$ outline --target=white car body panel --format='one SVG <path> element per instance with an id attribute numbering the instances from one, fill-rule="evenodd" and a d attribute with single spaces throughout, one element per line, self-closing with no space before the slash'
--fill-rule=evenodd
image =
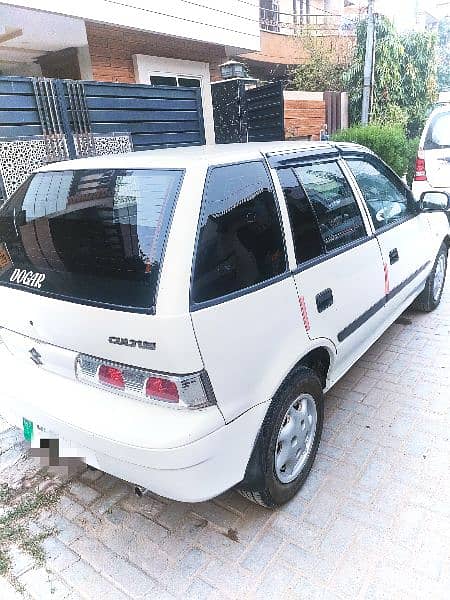
<path id="1" fill-rule="evenodd" d="M 439 247 L 448 234 L 448 223 L 444 214 L 423 214 L 376 237 L 363 207 L 363 217 L 370 239 L 303 271 L 297 271 L 293 241 L 283 194 L 275 170 L 270 168 L 284 229 L 288 268 L 286 274 L 238 296 L 191 311 L 190 286 L 198 223 L 206 174 L 209 166 L 264 159 L 264 153 L 331 148 L 330 144 L 291 142 L 169 149 L 65 162 L 44 167 L 42 171 L 96 168 L 185 168 L 184 181 L 173 213 L 160 276 L 155 314 L 143 314 L 96 307 L 49 297 L 0 285 L 0 360 L 2 379 L 0 413 L 21 427 L 23 417 L 35 422 L 33 445 L 38 445 L 41 437 L 59 437 L 61 455 L 79 455 L 94 466 L 176 500 L 201 501 L 219 494 L 242 480 L 254 443 L 274 394 L 300 359 L 316 348 L 325 348 L 331 358 L 326 389 L 330 388 L 395 319 L 422 288 Z M 185 374 L 207 370 L 218 405 L 194 410 L 155 405 L 77 381 L 74 364 L 79 353 L 162 373 Z M 385 288 L 383 262 L 394 243 L 402 258 L 402 271 L 389 267 L 391 288 L 427 261 L 428 266 L 414 283 L 342 342 L 336 336 L 384 296 Z M 110 335 L 155 342 L 156 350 L 145 350 L 109 343 Z M 327 286 L 333 289 L 334 303 L 331 310 L 317 313 L 315 296 Z M 305 297 L 310 327 L 308 334 L 298 300 Z M 44 363 L 39 366 L 30 361 L 30 350 L 35 348 Z M 363 197 L 356 192 L 360 206 Z"/>

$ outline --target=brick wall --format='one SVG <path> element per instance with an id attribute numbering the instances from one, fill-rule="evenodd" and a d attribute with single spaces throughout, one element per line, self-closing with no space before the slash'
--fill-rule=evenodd
<path id="1" fill-rule="evenodd" d="M 285 139 L 303 138 L 307 137 L 315 140 L 319 139 L 321 129 L 326 121 L 325 110 L 325 102 L 318 100 L 288 100 L 284 99 L 284 113 L 285 135 Z"/>
<path id="2" fill-rule="evenodd" d="M 220 79 L 218 65 L 227 60 L 224 47 L 196 41 L 187 40 L 108 25 L 86 22 L 86 28 L 94 80 L 130 83 L 134 83 L 135 79 L 132 56 L 138 54 L 203 62 L 209 62 L 211 79 L 215 80 Z"/>
<path id="3" fill-rule="evenodd" d="M 306 41 L 300 36 L 286 35 L 264 31 L 261 31 L 261 51 L 242 54 L 241 56 L 250 60 L 259 61 L 272 64 L 282 64 L 289 65 L 304 64 L 308 62 L 311 54 Z M 350 36 L 324 35 L 314 38 L 326 51 L 334 62 L 344 62 L 351 56 L 355 43 L 355 36 Z"/>

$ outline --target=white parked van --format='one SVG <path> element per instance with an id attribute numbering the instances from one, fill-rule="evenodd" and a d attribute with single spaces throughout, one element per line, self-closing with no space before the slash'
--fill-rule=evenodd
<path id="1" fill-rule="evenodd" d="M 270 507 L 289 500 L 302 485 L 314 461 L 322 432 L 324 395 L 413 300 L 424 311 L 438 306 L 444 285 L 450 236 L 446 217 L 447 195 L 434 192 L 424 197 L 419 207 L 400 179 L 366 148 L 348 144 L 281 142 L 168 149 L 51 164 L 35 173 L 0 210 L 0 301 L 1 413 L 22 427 L 33 446 L 48 447 L 50 438 L 58 438 L 59 456 L 81 456 L 88 464 L 170 498 L 185 501 L 207 500 L 236 485 L 250 498 Z"/>
<path id="2" fill-rule="evenodd" d="M 412 190 L 417 200 L 419 200 L 422 193 L 429 190 L 450 192 L 450 104 L 435 108 L 426 122 L 420 139 L 414 179 L 412 183 Z"/>

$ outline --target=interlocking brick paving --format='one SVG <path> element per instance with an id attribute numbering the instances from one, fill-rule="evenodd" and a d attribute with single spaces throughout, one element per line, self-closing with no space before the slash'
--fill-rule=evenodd
<path id="1" fill-rule="evenodd" d="M 38 566 L 16 547 L 12 552 L 12 572 L 23 589 L 18 593 L 7 578 L 0 579 L 0 597 L 44 599 L 171 599 L 282 598 L 319 599 L 449 599 L 450 590 L 450 286 L 436 312 L 424 315 L 410 310 L 400 322 L 394 324 L 327 395 L 323 441 L 309 479 L 297 497 L 285 507 L 273 512 L 252 504 L 232 490 L 211 502 L 185 505 L 150 495 L 135 497 L 132 486 L 103 473 L 87 470 L 68 484 L 58 502 L 40 513 L 31 525 L 34 532 L 53 527 L 54 533 L 42 543 L 47 556 L 44 566 Z M 0 480 L 16 486 L 22 479 L 43 486 L 43 479 L 32 479 L 36 468 L 27 454 L 19 432 L 0 422 Z"/>

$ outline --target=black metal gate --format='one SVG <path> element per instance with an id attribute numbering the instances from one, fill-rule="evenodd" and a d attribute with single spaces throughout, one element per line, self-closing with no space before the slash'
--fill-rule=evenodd
<path id="1" fill-rule="evenodd" d="M 285 140 L 284 125 L 284 111 L 283 88 L 282 83 L 278 82 L 249 88 L 246 79 L 233 79 L 212 84 L 212 92 L 216 143 L 224 143 Z"/>
<path id="2" fill-rule="evenodd" d="M 285 139 L 284 128 L 284 112 L 283 87 L 281 82 L 275 82 L 263 86 L 257 87 L 247 90 L 246 95 L 247 141 L 273 141 Z"/>
<path id="3" fill-rule="evenodd" d="M 87 82 L 19 77 L 0 77 L 0 139 L 15 139 L 19 137 L 39 135 L 49 136 L 63 134 L 67 136 L 124 132 L 131 134 L 134 148 L 139 150 L 159 147 L 204 144 L 205 140 L 201 95 L 199 88 L 194 88 L 96 82 Z M 75 145 L 68 139 L 69 155 L 75 155 Z"/>
<path id="4" fill-rule="evenodd" d="M 0 77 L 0 202 L 11 195 L 33 170 L 49 162 L 85 156 L 185 145 L 200 145 L 205 143 L 201 93 L 197 88 L 158 86 L 18 77 Z"/>

